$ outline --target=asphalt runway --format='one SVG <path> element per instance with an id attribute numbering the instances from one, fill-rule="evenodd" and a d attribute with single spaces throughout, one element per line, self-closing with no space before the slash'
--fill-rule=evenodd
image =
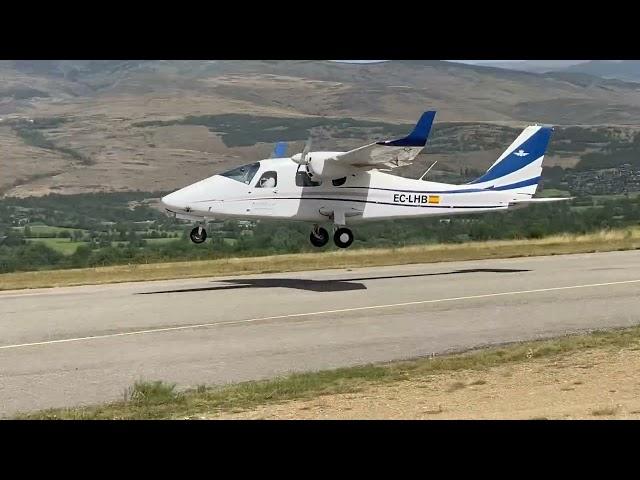
<path id="1" fill-rule="evenodd" d="M 186 387 L 267 378 L 293 371 L 315 370 L 443 353 L 492 344 L 559 335 L 596 328 L 630 326 L 640 323 L 640 251 L 492 260 L 213 278 L 0 292 L 0 415 L 7 416 L 19 411 L 94 403 L 122 398 L 124 389 L 138 379 L 165 380 Z"/>

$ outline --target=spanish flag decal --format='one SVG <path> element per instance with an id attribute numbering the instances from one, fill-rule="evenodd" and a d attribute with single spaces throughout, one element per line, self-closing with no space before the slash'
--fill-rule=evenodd
<path id="1" fill-rule="evenodd" d="M 430 195 L 428 198 L 428 203 L 431 204 L 439 204 L 440 202 L 440 196 L 438 195 Z"/>

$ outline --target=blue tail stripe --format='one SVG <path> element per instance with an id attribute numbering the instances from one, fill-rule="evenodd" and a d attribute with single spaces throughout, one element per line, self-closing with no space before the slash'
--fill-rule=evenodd
<path id="1" fill-rule="evenodd" d="M 392 140 L 380 142 L 377 142 L 378 145 L 404 147 L 425 147 L 436 113 L 435 111 L 428 111 L 423 113 L 421 117 L 411 133 L 406 137 L 396 140 Z"/>
<path id="2" fill-rule="evenodd" d="M 278 142 L 275 147 L 273 153 L 272 158 L 284 158 L 286 155 L 287 148 L 288 146 L 287 142 Z"/>
<path id="3" fill-rule="evenodd" d="M 486 172 L 483 176 L 470 183 L 475 184 L 490 181 L 506 176 L 523 168 L 535 161 L 544 155 L 550 139 L 551 133 L 553 129 L 550 127 L 543 127 L 533 135 L 497 164 Z"/>
<path id="4" fill-rule="evenodd" d="M 541 178 L 540 176 L 515 183 L 491 188 L 491 190 L 510 190 L 538 184 Z"/>

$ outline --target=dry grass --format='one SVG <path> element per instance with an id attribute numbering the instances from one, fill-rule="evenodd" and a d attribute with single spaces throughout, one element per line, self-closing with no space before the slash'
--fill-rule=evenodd
<path id="1" fill-rule="evenodd" d="M 483 385 L 487 384 L 487 381 L 482 379 L 480 379 L 475 381 L 469 384 L 472 386 Z"/>
<path id="2" fill-rule="evenodd" d="M 47 271 L 13 273 L 0 275 L 0 290 L 4 290 L 128 282 L 245 274 L 303 271 L 336 268 L 350 268 L 484 259 L 600 252 L 620 250 L 640 249 L 640 229 L 632 229 L 607 231 L 584 235 L 558 235 L 535 240 L 492 241 L 439 245 L 422 245 L 388 249 L 357 249 L 353 250 L 240 258 L 233 258 L 205 261 L 163 263 Z"/>
<path id="3" fill-rule="evenodd" d="M 466 387 L 466 384 L 462 382 L 458 381 L 459 382 L 455 382 L 452 384 L 450 386 L 447 390 L 447 392 L 451 393 L 464 388 Z"/>
<path id="4" fill-rule="evenodd" d="M 615 415 L 618 410 L 618 406 L 609 406 L 607 407 L 603 407 L 595 409 L 590 413 L 594 416 L 610 416 Z"/>

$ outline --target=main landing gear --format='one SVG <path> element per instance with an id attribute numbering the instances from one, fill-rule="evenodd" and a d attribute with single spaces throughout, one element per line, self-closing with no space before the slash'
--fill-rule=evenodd
<path id="1" fill-rule="evenodd" d="M 207 235 L 206 230 L 201 226 L 195 226 L 190 233 L 190 237 L 192 242 L 198 244 L 205 242 Z"/>
<path id="2" fill-rule="evenodd" d="M 328 243 L 329 237 L 327 230 L 315 224 L 310 234 L 310 241 L 314 247 L 323 247 Z"/>
<path id="3" fill-rule="evenodd" d="M 345 227 L 341 227 L 336 229 L 333 237 L 335 245 L 340 248 L 346 248 L 350 246 L 354 240 L 354 236 L 351 230 Z M 314 247 L 323 247 L 329 242 L 329 235 L 326 229 L 315 225 L 310 234 L 310 241 Z"/>
<path id="4" fill-rule="evenodd" d="M 338 248 L 348 248 L 352 243 L 354 239 L 354 235 L 350 229 L 343 227 L 341 227 L 335 230 L 334 237 L 334 242 Z"/>

